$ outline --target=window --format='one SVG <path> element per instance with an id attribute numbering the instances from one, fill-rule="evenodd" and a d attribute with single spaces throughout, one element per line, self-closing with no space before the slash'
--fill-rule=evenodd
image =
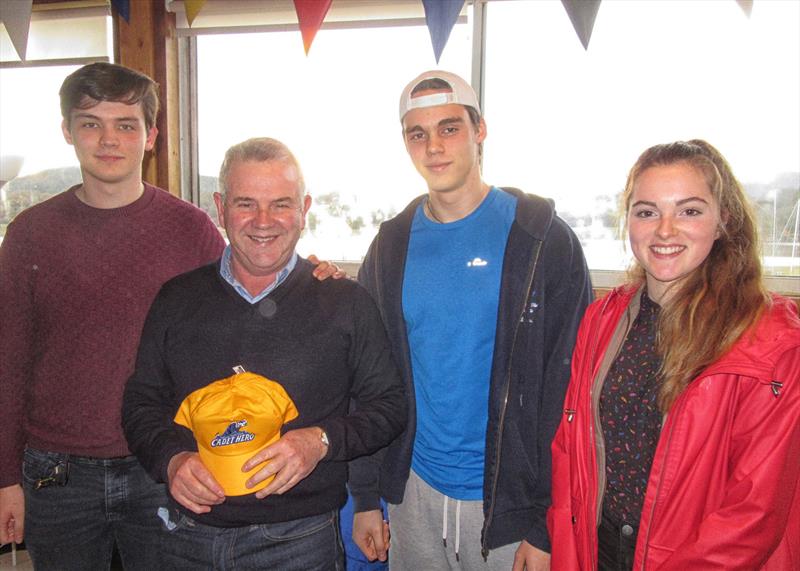
<path id="1" fill-rule="evenodd" d="M 32 14 L 26 60 L 22 62 L 11 44 L 4 27 L 0 27 L 0 241 L 9 222 L 21 211 L 64 190 L 81 181 L 79 165 L 72 148 L 63 140 L 58 92 L 65 77 L 85 63 L 110 60 L 111 45 L 111 20 L 106 3 L 101 8 L 49 9 L 45 6 Z"/>
<path id="2" fill-rule="evenodd" d="M 221 35 L 200 35 L 197 39 L 197 109 L 199 160 L 199 204 L 216 219 L 212 196 L 217 187 L 217 176 L 226 148 L 251 137 L 269 136 L 285 142 L 299 159 L 313 203 L 298 250 L 304 255 L 314 253 L 326 259 L 361 260 L 381 221 L 399 212 L 412 198 L 427 191 L 423 181 L 415 172 L 405 152 L 398 115 L 399 96 L 406 82 L 419 72 L 435 67 L 428 29 L 421 20 L 418 25 L 390 27 L 365 27 L 319 31 L 309 57 L 305 56 L 298 31 Z M 440 65 L 469 77 L 472 30 L 466 22 L 456 24 Z"/>
<path id="3" fill-rule="evenodd" d="M 488 180 L 504 182 L 555 199 L 558 210 L 580 236 L 591 269 L 622 270 L 630 258 L 615 234 L 617 201 L 629 169 L 644 149 L 654 144 L 682 139 L 704 138 L 717 147 L 729 161 L 758 211 L 766 274 L 800 276 L 800 249 L 797 212 L 800 187 L 800 3 L 756 1 L 749 20 L 735 2 L 604 2 L 600 7 L 588 51 L 582 48 L 559 2 L 491 2 L 487 12 L 485 112 L 491 131 L 485 147 L 484 172 Z"/>
<path id="4" fill-rule="evenodd" d="M 64 140 L 61 130 L 61 118 L 58 95 L 58 91 L 66 75 L 75 70 L 77 66 L 51 66 L 45 67 L 0 69 L 0 148 L 3 152 L 0 156 L 0 185 L 0 239 L 4 235 L 7 224 L 21 211 L 68 188 L 81 180 L 78 162 L 71 147 Z"/>
<path id="5" fill-rule="evenodd" d="M 272 28 L 220 28 L 183 30 L 194 63 L 197 106 L 187 105 L 184 117 L 196 120 L 199 204 L 211 212 L 218 169 L 226 148 L 251 136 L 272 136 L 286 142 L 300 159 L 313 200 L 308 229 L 299 246 L 301 254 L 315 253 L 327 259 L 361 260 L 380 223 L 426 189 L 404 151 L 396 110 L 400 91 L 408 80 L 423 70 L 439 67 L 470 77 L 482 92 L 489 134 L 484 147 L 484 176 L 491 184 L 513 186 L 554 199 L 560 215 L 570 223 L 582 241 L 594 278 L 608 270 L 616 283 L 630 258 L 614 233 L 617 197 L 638 154 L 650 145 L 677 139 L 705 138 L 720 149 L 746 187 L 759 217 L 767 274 L 800 277 L 798 202 L 800 195 L 800 33 L 799 3 L 763 0 L 754 4 L 749 19 L 735 2 L 604 2 L 600 8 L 588 52 L 583 49 L 560 1 L 508 0 L 468 2 L 437 67 L 425 23 L 393 25 L 371 19 L 361 4 L 362 21 L 339 26 L 328 18 L 306 58 L 295 26 L 283 23 Z M 798 289 L 794 278 L 777 288 L 784 291 Z M 236 26 L 230 18 L 217 26 Z"/>

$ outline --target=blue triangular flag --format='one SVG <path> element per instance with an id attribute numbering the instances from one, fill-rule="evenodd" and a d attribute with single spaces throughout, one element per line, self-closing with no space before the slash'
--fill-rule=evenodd
<path id="1" fill-rule="evenodd" d="M 429 29 L 437 65 L 452 30 L 464 5 L 464 0 L 422 0 L 424 6 L 426 17 L 426 22 Z"/>
<path id="2" fill-rule="evenodd" d="M 119 14 L 125 21 L 129 23 L 130 19 L 130 0 L 111 0 L 112 6 L 116 9 Z"/>

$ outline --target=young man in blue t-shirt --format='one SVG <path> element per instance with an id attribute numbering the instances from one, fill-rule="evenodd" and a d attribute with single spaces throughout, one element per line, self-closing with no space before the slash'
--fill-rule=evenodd
<path id="1" fill-rule="evenodd" d="M 428 185 L 428 194 L 414 200 L 400 215 L 383 224 L 362 265 L 358 279 L 370 290 L 380 306 L 397 361 L 406 382 L 410 413 L 408 429 L 380 454 L 351 463 L 351 490 L 355 501 L 354 540 L 369 558 L 386 559 L 389 539 L 378 507 L 380 496 L 388 501 L 391 526 L 390 567 L 395 571 L 426 569 L 548 569 L 550 548 L 545 519 L 550 493 L 550 442 L 560 419 L 563 397 L 569 377 L 569 363 L 578 323 L 592 293 L 580 242 L 546 200 L 516 190 L 495 188 L 482 181 L 480 169 L 481 148 L 487 133 L 475 92 L 460 76 L 436 70 L 420 75 L 405 88 L 400 100 L 400 117 L 406 147 L 413 163 Z"/>

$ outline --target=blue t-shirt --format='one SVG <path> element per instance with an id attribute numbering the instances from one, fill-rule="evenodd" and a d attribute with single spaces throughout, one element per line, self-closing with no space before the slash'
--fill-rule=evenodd
<path id="1" fill-rule="evenodd" d="M 417 407 L 417 425 L 412 464 L 414 471 L 433 488 L 450 497 L 462 500 L 482 499 L 486 428 L 488 419 L 488 398 L 504 252 L 510 228 L 515 216 L 516 197 L 493 187 L 475 211 L 461 220 L 444 224 L 435 223 L 425 216 L 422 205 L 417 209 L 412 224 L 403 285 L 403 308 L 411 354 Z"/>

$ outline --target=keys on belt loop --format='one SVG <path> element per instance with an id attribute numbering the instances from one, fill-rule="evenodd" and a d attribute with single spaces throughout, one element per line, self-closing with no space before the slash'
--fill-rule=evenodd
<path id="1" fill-rule="evenodd" d="M 54 466 L 49 474 L 43 478 L 38 479 L 34 483 L 34 489 L 36 490 L 55 485 L 64 487 L 67 483 L 68 479 L 68 463 L 61 461 Z"/>

